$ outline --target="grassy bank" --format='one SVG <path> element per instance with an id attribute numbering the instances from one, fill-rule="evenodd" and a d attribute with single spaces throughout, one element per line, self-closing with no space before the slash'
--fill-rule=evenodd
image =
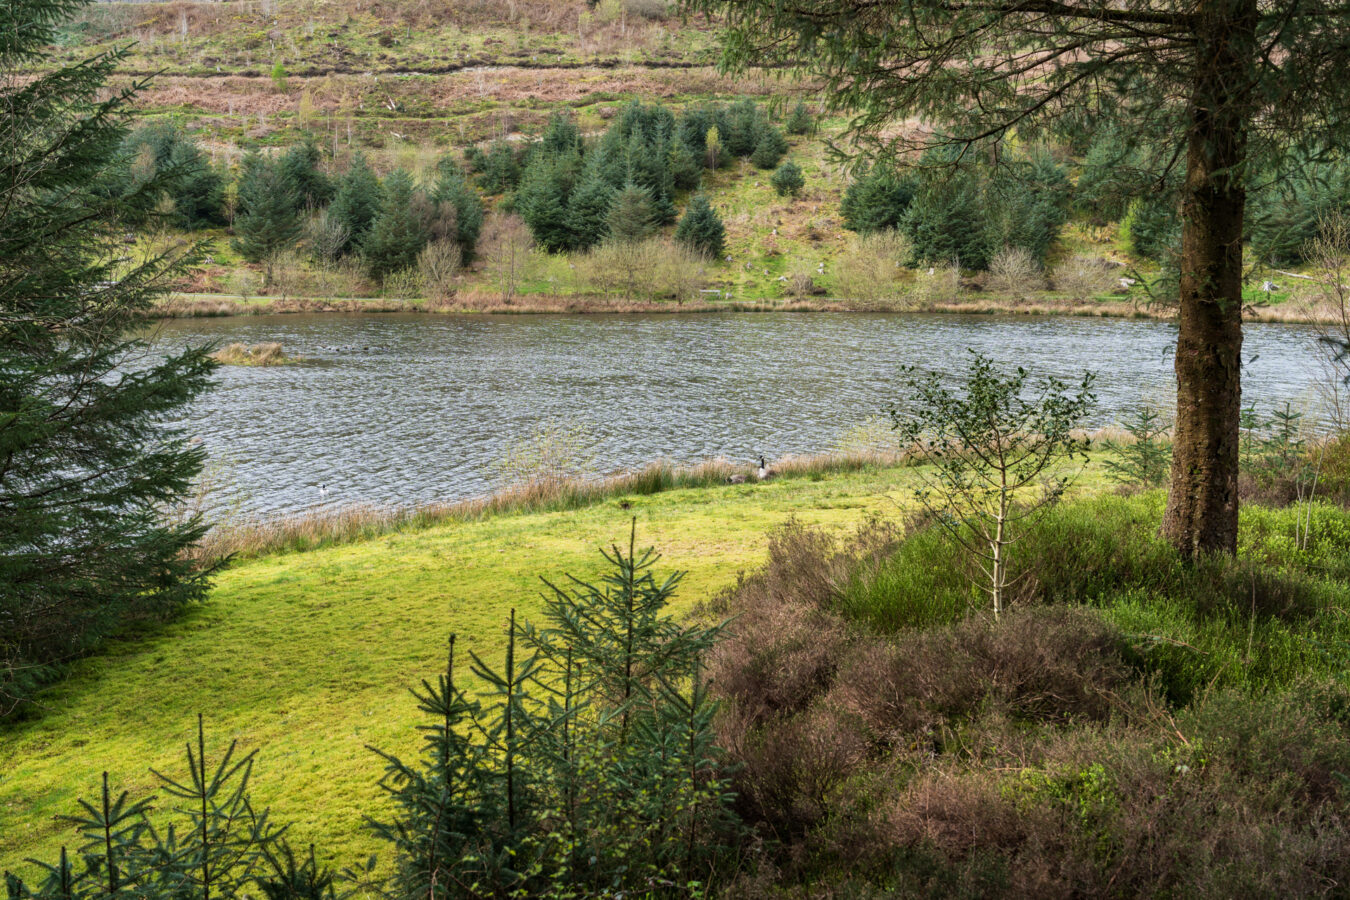
<path id="1" fill-rule="evenodd" d="M 578 509 L 505 514 L 402 531 L 304 553 L 275 554 L 237 563 L 221 574 L 210 602 L 155 634 L 118 643 L 99 657 L 79 663 L 72 677 L 46 696 L 47 712 L 0 735 L 0 867 L 17 867 L 28 854 L 48 855 L 70 836 L 52 816 L 72 812 L 78 796 L 92 796 L 104 768 L 116 786 L 137 791 L 153 784 L 146 765 L 175 767 L 195 712 L 204 712 L 217 749 L 230 739 L 261 753 L 254 798 L 282 820 L 294 821 L 296 841 L 316 840 L 346 863 L 375 849 L 360 816 L 381 803 L 374 783 L 381 768 L 365 744 L 407 752 L 416 744 L 414 704 L 405 689 L 435 669 L 448 632 L 488 659 L 498 655 L 502 625 L 513 605 L 527 618 L 538 610 L 538 574 L 591 576 L 599 570 L 595 548 L 621 536 L 630 515 L 638 516 L 639 540 L 662 549 L 667 565 L 690 571 L 681 598 L 686 610 L 762 564 L 769 531 L 790 517 L 836 530 L 856 527 L 870 514 L 896 515 L 908 502 L 905 469 L 867 467 L 842 474 L 807 473 L 762 484 L 704 486 L 611 497 Z"/>

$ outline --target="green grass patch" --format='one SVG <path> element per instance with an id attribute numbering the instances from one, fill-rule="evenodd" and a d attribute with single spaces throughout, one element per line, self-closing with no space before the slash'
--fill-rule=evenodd
<path id="1" fill-rule="evenodd" d="M 238 563 L 220 574 L 210 602 L 154 633 L 116 643 L 100 656 L 80 662 L 69 679 L 43 696 L 45 712 L 0 734 L 0 867 L 21 869 L 24 856 L 48 857 L 72 836 L 53 816 L 73 812 L 78 797 L 93 797 L 103 769 L 119 789 L 144 792 L 154 785 L 148 766 L 175 768 L 198 711 L 205 713 L 212 741 L 238 740 L 242 750 L 261 750 L 254 800 L 294 826 L 294 842 L 314 841 L 345 865 L 377 849 L 361 820 L 385 802 L 374 784 L 382 768 L 365 744 L 411 755 L 417 742 L 415 705 L 406 688 L 437 670 L 447 634 L 457 632 L 462 646 L 494 661 L 503 648 L 502 629 L 512 606 L 526 619 L 540 610 L 539 575 L 595 577 L 601 561 L 596 548 L 625 536 L 629 516 L 637 515 L 639 543 L 655 545 L 666 555 L 662 566 L 689 570 L 680 600 L 686 610 L 762 564 L 769 531 L 791 517 L 834 529 L 854 528 L 872 513 L 892 514 L 909 496 L 905 470 L 869 468 L 846 474 L 630 495 L 576 510 L 509 515 L 397 533 L 306 553 L 279 554 Z"/>

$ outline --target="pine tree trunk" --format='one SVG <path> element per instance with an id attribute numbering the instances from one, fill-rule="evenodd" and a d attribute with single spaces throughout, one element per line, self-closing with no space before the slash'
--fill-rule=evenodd
<path id="1" fill-rule="evenodd" d="M 1235 553 L 1237 544 L 1240 387 L 1242 239 L 1246 197 L 1244 176 L 1255 48 L 1256 0 L 1202 0 L 1197 11 L 1197 65 L 1182 212 L 1183 223 L 1178 344 L 1176 350 L 1177 410 L 1170 492 L 1162 526 L 1162 536 L 1187 557 L 1209 552 Z"/>

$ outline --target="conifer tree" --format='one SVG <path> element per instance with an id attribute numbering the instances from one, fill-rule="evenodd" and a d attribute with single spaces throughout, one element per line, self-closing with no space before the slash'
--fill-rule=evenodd
<path id="1" fill-rule="evenodd" d="M 952 169 L 946 166 L 955 159 L 955 152 L 938 150 L 929 152 L 930 164 L 920 170 L 918 188 L 902 222 L 902 227 L 911 241 L 914 262 L 932 265 L 955 264 L 968 269 L 986 269 L 995 251 L 995 235 L 987 214 L 982 181 L 977 173 L 967 166 Z"/>
<path id="2" fill-rule="evenodd" d="M 312 210 L 328 204 L 333 198 L 335 190 L 331 181 L 320 167 L 322 155 L 315 141 L 311 137 L 294 145 L 283 154 L 278 163 L 283 176 L 290 181 L 299 197 L 302 206 Z"/>
<path id="3" fill-rule="evenodd" d="M 484 156 L 479 181 L 484 192 L 491 195 L 515 189 L 521 177 L 520 163 L 512 146 L 506 141 L 499 140 L 493 142 Z"/>
<path id="4" fill-rule="evenodd" d="M 814 118 L 803 100 L 798 102 L 791 111 L 785 127 L 788 133 L 794 135 L 804 135 L 810 133 L 814 127 Z"/>
<path id="5" fill-rule="evenodd" d="M 671 141 L 667 154 L 667 165 L 674 188 L 678 190 L 695 190 L 701 183 L 702 167 L 693 150 L 683 141 Z"/>
<path id="6" fill-rule="evenodd" d="M 648 191 L 630 183 L 614 198 L 608 218 L 608 232 L 614 239 L 624 243 L 637 243 L 651 235 L 656 228 L 654 206 Z"/>
<path id="7" fill-rule="evenodd" d="M 841 204 L 844 227 L 862 234 L 900 228 L 918 187 L 914 178 L 899 175 L 889 167 L 878 166 L 858 175 L 846 188 Z"/>
<path id="8" fill-rule="evenodd" d="M 668 144 L 663 135 L 655 140 L 647 139 L 643 132 L 634 131 L 629 141 L 627 157 L 627 179 L 629 183 L 645 190 L 650 200 L 653 220 L 661 226 L 674 222 L 677 214 L 672 200 L 675 188 L 673 175 L 668 165 Z"/>
<path id="9" fill-rule="evenodd" d="M 389 275 L 415 266 L 419 255 L 427 243 L 429 235 L 425 225 L 414 209 L 414 183 L 411 175 L 402 169 L 393 171 L 385 180 L 381 206 L 361 247 L 362 256 L 368 273 L 373 278 L 381 281 Z"/>
<path id="10" fill-rule="evenodd" d="M 1103 117 L 1159 150 L 1158 169 L 1178 171 L 1182 239 L 1177 260 L 1177 416 L 1169 495 L 1160 528 L 1165 539 L 1184 557 L 1236 553 L 1238 535 L 1244 237 L 1249 225 L 1248 199 L 1263 188 L 1260 172 L 1292 151 L 1318 158 L 1339 153 L 1350 137 L 1350 79 L 1345 77 L 1346 46 L 1350 43 L 1350 7 L 1331 0 L 1190 0 L 1040 0 L 996 3 L 936 0 L 689 0 L 684 6 L 724 22 L 724 64 L 731 70 L 785 64 L 815 79 L 836 110 L 851 114 L 848 137 L 896 159 L 939 146 L 970 155 L 1057 127 Z M 895 128 L 899 120 L 922 115 L 923 128 Z"/>
<path id="11" fill-rule="evenodd" d="M 234 247 L 247 261 L 269 263 L 266 275 L 270 282 L 270 261 L 279 253 L 294 248 L 302 234 L 301 199 L 297 186 L 284 172 L 278 162 L 265 159 L 255 152 L 245 158 L 237 187 L 238 206 L 234 226 L 235 234 Z"/>
<path id="12" fill-rule="evenodd" d="M 339 252 L 345 254 L 355 252 L 366 238 L 383 201 L 383 188 L 378 177 L 369 166 L 364 155 L 358 152 L 354 157 L 347 172 L 339 179 L 335 196 L 328 210 L 329 216 L 343 228 L 346 238 Z"/>
<path id="13" fill-rule="evenodd" d="M 574 179 L 573 160 L 541 155 L 533 160 L 523 176 L 515 197 L 516 209 L 529 227 L 536 242 L 547 252 L 554 253 L 568 250 L 572 245 L 573 236 L 567 213 L 568 201 Z"/>
<path id="14" fill-rule="evenodd" d="M 716 258 L 722 255 L 725 243 L 725 229 L 721 220 L 704 195 L 698 194 L 692 198 L 686 211 L 676 228 L 674 238 L 707 258 Z"/>
<path id="15" fill-rule="evenodd" d="M 145 203 L 157 199 L 139 191 L 140 183 L 153 178 L 162 185 L 161 191 L 173 200 L 172 225 L 187 230 L 224 224 L 224 179 L 209 163 L 198 146 L 170 123 L 155 123 L 140 127 L 128 134 L 121 147 L 125 168 L 124 180 L 120 187 L 122 216 L 130 224 L 143 224 L 154 210 Z M 142 160 L 150 164 L 143 167 Z"/>
<path id="16" fill-rule="evenodd" d="M 791 160 L 787 160 L 776 169 L 770 181 L 778 195 L 795 197 L 799 195 L 805 184 L 803 173 L 799 166 Z"/>
<path id="17" fill-rule="evenodd" d="M 751 163 L 761 169 L 774 169 L 788 151 L 788 144 L 781 131 L 776 126 L 764 121 L 761 126 L 754 150 L 750 157 Z"/>
<path id="18" fill-rule="evenodd" d="M 206 594 L 206 573 L 193 571 L 182 555 L 205 531 L 197 517 L 170 524 L 162 513 L 185 502 L 205 457 L 172 422 L 207 388 L 212 365 L 203 347 L 161 356 L 144 338 L 143 319 L 193 258 L 171 254 L 124 265 L 118 199 L 106 187 L 115 178 L 135 92 L 105 89 L 124 53 L 113 51 L 67 67 L 50 54 L 59 25 L 84 4 L 70 0 L 11 0 L 0 10 L 0 121 L 7 136 L 0 144 L 0 458 L 0 716 L 9 715 L 38 685 L 129 621 L 164 618 Z M 137 190 L 156 196 L 164 185 L 151 179 Z"/>
<path id="19" fill-rule="evenodd" d="M 569 199 L 567 218 L 572 235 L 572 245 L 574 249 L 585 250 L 602 243 L 609 235 L 609 216 L 615 201 L 616 192 L 597 170 L 588 170 L 588 174 Z"/>
<path id="20" fill-rule="evenodd" d="M 455 211 L 455 233 L 454 238 L 460 249 L 462 262 L 466 264 L 472 261 L 484 220 L 484 207 L 481 199 L 455 164 L 447 158 L 438 167 L 439 176 L 431 196 L 435 202 L 449 204 Z"/>
<path id="21" fill-rule="evenodd" d="M 86 900 L 121 896 L 141 900 L 223 900 L 248 895 L 256 884 L 272 900 L 332 900 L 333 873 L 317 865 L 312 846 L 307 860 L 299 865 L 280 828 L 272 824 L 266 810 L 255 808 L 248 797 L 256 752 L 238 758 L 234 742 L 217 759 L 208 753 L 203 722 L 199 714 L 197 741 L 187 744 L 187 777 L 175 777 L 152 770 L 160 788 L 172 800 L 167 810 L 158 807 L 153 796 L 133 802 L 126 791 L 114 796 L 105 771 L 98 801 L 79 800 L 80 813 L 60 818 L 75 828 L 83 841 L 74 862 L 64 846 L 55 863 L 41 865 L 47 876 L 34 888 L 12 874 L 6 876 L 11 900 Z M 154 809 L 157 814 L 154 822 L 148 814 Z"/>

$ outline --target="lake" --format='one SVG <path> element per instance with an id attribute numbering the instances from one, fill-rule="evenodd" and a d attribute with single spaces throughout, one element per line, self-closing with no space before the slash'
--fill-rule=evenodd
<path id="1" fill-rule="evenodd" d="M 281 342 L 288 354 L 307 358 L 305 364 L 267 368 L 223 367 L 216 388 L 195 404 L 183 424 L 207 444 L 235 512 L 279 515 L 315 507 L 326 485 L 325 504 L 411 504 L 481 495 L 494 487 L 492 465 L 544 424 L 558 424 L 583 432 L 595 472 L 635 467 L 662 457 L 685 463 L 719 456 L 742 460 L 832 449 L 842 432 L 898 400 L 894 377 L 903 364 L 958 374 L 975 348 L 1001 364 L 1077 380 L 1086 367 L 1098 373 L 1099 408 L 1092 424 L 1110 424 L 1143 400 L 1171 405 L 1173 324 L 1145 320 L 831 313 L 689 315 L 303 315 L 171 320 L 156 327 L 165 348 L 189 342 Z M 1243 398 L 1267 409 L 1287 401 L 1308 409 L 1316 396 L 1320 359 L 1311 328 L 1260 324 L 1246 326 Z"/>

